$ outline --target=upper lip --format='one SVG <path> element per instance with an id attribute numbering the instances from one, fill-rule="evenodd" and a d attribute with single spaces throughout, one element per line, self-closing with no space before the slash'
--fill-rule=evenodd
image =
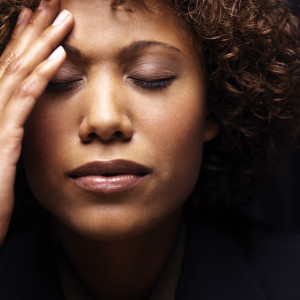
<path id="1" fill-rule="evenodd" d="M 135 162 L 130 161 L 126 160 L 118 159 L 117 160 L 101 161 L 97 161 L 88 163 L 75 169 L 67 174 L 68 176 L 73 178 L 87 176 L 110 176 L 124 174 L 145 175 L 151 171 L 149 168 Z"/>

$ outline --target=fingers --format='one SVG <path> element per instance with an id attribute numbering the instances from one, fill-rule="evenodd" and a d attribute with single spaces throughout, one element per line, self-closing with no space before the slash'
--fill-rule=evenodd
<path id="1" fill-rule="evenodd" d="M 5 160 L 4 164 L 12 166 L 16 165 L 20 152 L 23 135 L 24 125 L 36 101 L 42 94 L 48 83 L 62 65 L 66 56 L 65 52 L 61 46 L 50 56 L 54 49 L 56 49 L 61 42 L 66 36 L 73 26 L 73 17 L 69 12 L 63 11 L 60 15 L 56 17 L 59 5 L 59 0 L 51 0 L 47 1 L 43 0 L 35 13 L 28 9 L 23 9 L 19 16 L 17 23 L 8 46 L 0 58 L 0 66 L 3 70 L 0 80 L 0 147 L 1 157 Z"/>
<path id="2" fill-rule="evenodd" d="M 16 26 L 13 31 L 9 43 L 6 48 L 8 52 L 8 50 L 19 37 L 25 28 L 27 24 L 32 16 L 33 13 L 32 12 L 29 8 L 23 8 L 19 15 L 16 25 Z"/>
<path id="3" fill-rule="evenodd" d="M 73 17 L 68 11 L 64 10 L 59 15 L 49 27 L 42 31 L 37 25 L 36 32 L 40 32 L 35 39 L 26 50 L 22 49 L 23 53 L 19 56 L 11 60 L 6 66 L 0 80 L 0 89 L 2 93 L 0 101 L 0 112 L 4 110 L 14 92 L 25 78 L 30 75 L 37 65 L 47 58 L 50 54 L 60 43 L 71 29 L 73 25 Z M 22 52 L 18 49 L 20 43 L 22 48 L 24 45 L 18 40 L 13 46 L 16 52 Z M 20 39 L 27 35 L 28 24 L 21 34 Z M 45 27 L 42 23 L 41 28 Z"/>
<path id="4" fill-rule="evenodd" d="M 66 54 L 62 46 L 60 46 L 51 54 L 49 58 L 38 65 L 35 69 L 18 87 L 15 91 L 3 114 L 2 121 L 4 125 L 2 126 L 0 122 L 0 127 L 5 127 L 9 130 L 13 128 L 23 128 L 25 123 L 37 100 L 43 93 L 50 80 L 57 72 L 62 65 L 66 57 Z"/>
<path id="5" fill-rule="evenodd" d="M 14 51 L 13 47 L 15 43 L 25 28 L 30 19 L 32 15 L 33 14 L 31 10 L 27 8 L 24 8 L 19 15 L 16 26 L 15 27 L 8 43 L 0 58 L 0 78 L 8 63 L 11 61 L 14 56 Z"/>
<path id="6" fill-rule="evenodd" d="M 17 57 L 19 57 L 31 44 L 51 23 L 54 19 L 57 14 L 59 6 L 59 0 L 42 0 L 38 8 L 34 14 L 28 9 L 27 15 L 22 19 L 21 13 L 18 19 L 19 24 L 17 24 L 6 49 L 1 57 L 0 73 L 0 77 L 3 71 L 10 62 Z"/>

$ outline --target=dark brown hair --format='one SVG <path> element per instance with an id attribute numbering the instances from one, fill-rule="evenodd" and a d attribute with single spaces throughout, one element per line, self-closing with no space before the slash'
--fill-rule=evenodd
<path id="1" fill-rule="evenodd" d="M 192 35 L 196 49 L 201 49 L 201 61 L 204 65 L 207 83 L 207 103 L 210 113 L 210 118 L 220 126 L 220 132 L 214 140 L 206 144 L 204 150 L 203 166 L 196 189 L 198 197 L 210 205 L 223 203 L 231 203 L 241 198 L 246 199 L 267 172 L 272 171 L 281 159 L 299 130 L 300 45 L 299 22 L 284 2 L 279 0 L 165 0 L 166 3 L 177 17 L 182 20 Z M 7 0 L 0 3 L 0 54 L 4 49 L 21 8 L 25 6 L 35 9 L 39 0 Z M 112 1 L 112 8 L 123 8 L 132 13 L 132 8 L 124 6 L 125 0 Z M 147 1 L 134 1 L 143 2 L 147 7 Z"/>

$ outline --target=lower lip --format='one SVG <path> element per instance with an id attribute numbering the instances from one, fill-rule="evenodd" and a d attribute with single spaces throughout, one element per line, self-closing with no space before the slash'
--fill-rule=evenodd
<path id="1" fill-rule="evenodd" d="M 84 176 L 76 178 L 72 178 L 73 182 L 80 188 L 86 191 L 107 194 L 124 192 L 133 188 L 139 184 L 148 176 L 146 175 L 123 174 L 125 175 L 107 176 Z"/>

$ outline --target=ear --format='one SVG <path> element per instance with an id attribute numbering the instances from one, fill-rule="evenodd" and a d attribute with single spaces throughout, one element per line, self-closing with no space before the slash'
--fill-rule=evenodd
<path id="1" fill-rule="evenodd" d="M 212 140 L 216 137 L 219 132 L 220 128 L 218 124 L 213 120 L 209 112 L 207 110 L 205 123 L 204 138 L 204 142 L 207 142 Z"/>

